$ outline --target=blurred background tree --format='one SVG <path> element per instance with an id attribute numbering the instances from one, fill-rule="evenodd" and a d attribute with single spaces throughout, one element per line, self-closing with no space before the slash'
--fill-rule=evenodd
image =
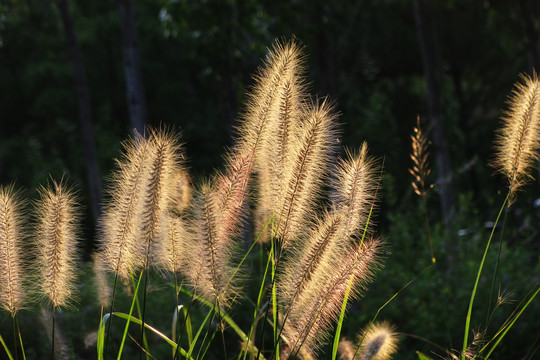
<path id="1" fill-rule="evenodd" d="M 437 269 L 447 285 L 466 251 L 459 245 L 481 247 L 482 241 L 463 243 L 469 226 L 480 226 L 494 218 L 498 191 L 505 187 L 489 166 L 494 131 L 510 90 L 521 72 L 530 73 L 540 65 L 540 2 L 533 0 L 506 1 L 428 0 L 334 1 L 312 0 L 148 0 L 144 1 L 3 0 L 0 5 L 0 184 L 14 183 L 32 198 L 37 185 L 65 174 L 80 190 L 87 214 L 85 254 L 94 247 L 95 216 L 98 212 L 95 189 L 103 174 L 109 174 L 122 142 L 137 126 L 130 108 L 129 76 L 140 77 L 142 113 L 148 125 L 180 128 L 195 179 L 220 166 L 222 149 L 230 143 L 236 117 L 242 110 L 245 93 L 266 49 L 277 38 L 296 37 L 305 45 L 312 93 L 333 98 L 341 114 L 343 144 L 355 148 L 367 139 L 373 154 L 384 158 L 385 171 L 379 223 L 394 253 L 389 257 L 386 269 L 399 268 L 402 275 L 389 280 L 373 297 L 379 305 L 430 261 L 429 250 L 410 184 L 409 137 L 418 114 L 432 138 L 435 192 L 440 195 L 429 197 L 430 219 L 436 229 L 446 218 L 446 226 L 433 241 L 441 261 Z M 515 267 L 522 273 L 538 267 L 540 186 L 538 182 L 529 186 L 509 213 L 508 246 L 516 246 L 528 267 Z M 443 309 L 439 307 L 414 324 L 415 329 L 397 314 L 394 320 L 403 331 L 435 336 L 442 344 L 457 343 L 461 329 L 440 329 L 440 335 L 428 326 L 419 330 Z M 62 6 L 68 6 L 87 88 L 90 128 L 81 120 L 80 77 L 76 70 Z M 129 75 L 126 49 L 128 43 L 136 44 L 139 60 L 130 63 L 140 75 Z M 406 300 L 401 309 L 422 308 L 422 294 Z M 95 138 L 95 171 L 88 170 L 90 138 Z M 429 293 L 436 282 L 426 280 L 418 288 Z M 440 150 L 446 152 L 448 164 L 441 163 Z M 452 185 L 452 194 L 444 201 L 448 183 Z M 131 6 L 134 23 L 125 16 Z M 125 36 L 138 31 L 138 41 Z M 539 324 L 526 328 L 539 334 Z M 440 297 L 430 303 L 442 304 Z M 360 316 L 357 325 L 367 319 Z M 531 278 L 521 284 L 526 288 Z M 465 312 L 465 305 L 455 310 Z"/>

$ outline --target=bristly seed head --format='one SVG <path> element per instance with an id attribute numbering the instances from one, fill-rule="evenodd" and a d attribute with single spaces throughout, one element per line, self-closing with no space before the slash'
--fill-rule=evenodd
<path id="1" fill-rule="evenodd" d="M 26 234 L 23 228 L 23 214 L 22 205 L 17 193 L 12 186 L 4 187 L 0 186 L 0 306 L 9 311 L 13 317 L 22 307 L 25 299 L 25 292 L 23 288 L 24 276 L 26 269 L 26 262 L 23 256 L 22 242 L 25 240 Z"/>
<path id="2" fill-rule="evenodd" d="M 522 75 L 522 83 L 516 83 L 509 101 L 509 107 L 502 119 L 502 126 L 497 132 L 495 151 L 496 155 L 493 165 L 496 169 L 507 177 L 509 188 L 510 203 L 512 203 L 516 192 L 532 177 L 530 173 L 539 157 L 540 143 L 540 83 L 535 72 L 532 78 L 526 75 Z"/>
<path id="3" fill-rule="evenodd" d="M 79 208 L 74 192 L 68 188 L 63 182 L 57 182 L 53 181 L 49 188 L 39 188 L 40 198 L 36 204 L 36 227 L 35 231 L 37 254 L 36 258 L 38 275 L 39 293 L 47 299 L 54 307 L 67 306 L 72 300 L 75 288 L 74 282 L 76 273 L 77 249 L 79 222 Z"/>

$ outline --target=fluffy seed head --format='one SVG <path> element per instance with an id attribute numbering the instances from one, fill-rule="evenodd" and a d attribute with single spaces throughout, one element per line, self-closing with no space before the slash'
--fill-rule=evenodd
<path id="1" fill-rule="evenodd" d="M 111 183 L 108 189 L 109 201 L 105 204 L 103 214 L 100 223 L 100 250 L 103 256 L 104 262 L 114 273 L 127 280 L 139 261 L 140 254 L 139 247 L 139 239 L 140 217 L 144 202 L 143 192 L 145 176 L 148 167 L 149 149 L 148 141 L 137 132 L 133 138 L 123 144 L 124 150 L 122 156 L 117 162 L 118 167 L 111 177 Z"/>
<path id="2" fill-rule="evenodd" d="M 333 208 L 337 211 L 343 211 L 347 220 L 346 228 L 348 234 L 352 234 L 365 227 L 370 209 L 374 202 L 378 184 L 378 165 L 375 159 L 369 156 L 367 143 L 364 142 L 357 154 L 347 150 L 345 159 L 340 159 L 334 171 L 333 182 L 333 191 L 331 195 Z"/>
<path id="3" fill-rule="evenodd" d="M 303 292 L 291 306 L 289 319 L 284 328 L 284 333 L 288 340 L 292 354 L 302 351 L 312 353 L 325 342 L 328 336 L 328 331 L 339 315 L 345 293 L 352 282 L 350 295 L 352 299 L 358 297 L 367 284 L 372 280 L 374 272 L 379 266 L 378 257 L 381 245 L 380 240 L 370 240 L 365 242 L 359 251 L 353 248 L 346 249 L 340 257 L 336 258 L 336 262 L 325 267 L 318 267 L 315 271 L 312 279 Z M 329 269 L 333 264 L 333 270 Z"/>
<path id="4" fill-rule="evenodd" d="M 160 259 L 166 250 L 164 244 L 164 240 L 168 233 L 170 205 L 177 193 L 177 176 L 181 169 L 180 145 L 176 136 L 165 130 L 151 130 L 148 142 L 149 147 L 148 168 L 142 187 L 143 199 L 140 226 L 142 253 L 142 265 L 160 265 Z"/>
<path id="5" fill-rule="evenodd" d="M 359 353 L 359 359 L 364 360 L 387 360 L 391 358 L 392 354 L 397 351 L 397 344 L 398 340 L 397 335 L 395 332 L 395 327 L 386 322 L 373 323 L 365 329 L 358 337 L 361 342 Z"/>
<path id="6" fill-rule="evenodd" d="M 35 232 L 37 253 L 36 257 L 39 289 L 39 293 L 56 307 L 68 305 L 72 299 L 75 288 L 75 278 L 77 254 L 77 247 L 79 220 L 79 211 L 77 201 L 73 192 L 62 183 L 53 181 L 48 188 L 39 188 L 40 199 L 36 203 L 36 227 Z"/>
<path id="7" fill-rule="evenodd" d="M 23 287 L 23 282 L 26 264 L 23 254 L 22 243 L 25 239 L 26 235 L 22 227 L 23 219 L 22 204 L 12 186 L 4 187 L 0 185 L 0 306 L 10 312 L 12 316 L 23 306 L 25 298 L 25 293 Z"/>
<path id="8" fill-rule="evenodd" d="M 530 173 L 539 157 L 540 143 L 540 81 L 535 73 L 532 78 L 522 74 L 522 83 L 516 83 L 509 101 L 509 107 L 502 119 L 502 127 L 497 132 L 494 167 L 508 178 L 510 201 L 512 201 L 516 192 L 532 177 Z"/>
<path id="9" fill-rule="evenodd" d="M 282 239 L 282 248 L 286 247 L 291 239 L 297 238 L 307 226 L 309 218 L 313 218 L 314 206 L 320 194 L 322 184 L 327 174 L 330 159 L 334 154 L 337 134 L 335 121 L 336 117 L 332 107 L 326 99 L 312 105 L 311 109 L 305 111 L 306 118 L 303 123 L 299 140 L 296 142 L 292 157 L 293 161 L 284 175 L 286 187 L 281 198 L 277 202 L 274 212 L 276 216 L 275 222 L 277 226 L 276 236 Z"/>

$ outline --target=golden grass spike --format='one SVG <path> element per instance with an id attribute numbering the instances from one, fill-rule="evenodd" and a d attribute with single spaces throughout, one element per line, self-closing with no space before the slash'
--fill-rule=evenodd
<path id="1" fill-rule="evenodd" d="M 398 340 L 397 335 L 395 332 L 395 327 L 387 322 L 380 322 L 369 325 L 363 332 L 358 335 L 358 340 L 362 341 L 358 355 L 358 360 L 389 360 L 397 350 L 397 344 Z"/>
<path id="2" fill-rule="evenodd" d="M 260 154 L 260 149 L 265 141 L 263 137 L 267 136 L 269 123 L 275 120 L 277 114 L 280 110 L 280 106 L 279 97 L 282 96 L 284 84 L 296 75 L 303 72 L 301 49 L 296 42 L 293 40 L 286 43 L 276 42 L 271 50 L 269 50 L 265 63 L 258 71 L 254 78 L 256 83 L 248 94 L 246 109 L 240 119 L 237 131 L 239 135 L 237 147 L 241 149 L 250 149 L 256 154 Z"/>
<path id="3" fill-rule="evenodd" d="M 381 240 L 367 240 L 358 252 L 355 247 L 351 247 L 339 256 L 335 256 L 335 263 L 330 263 L 317 267 L 312 279 L 303 292 L 292 305 L 289 317 L 290 321 L 285 324 L 284 335 L 288 339 L 291 355 L 301 351 L 312 353 L 326 341 L 329 335 L 328 331 L 339 315 L 343 299 L 352 277 L 353 283 L 350 294 L 352 299 L 358 297 L 368 282 L 372 280 L 374 272 L 379 266 L 378 258 L 381 246 Z"/>
<path id="4" fill-rule="evenodd" d="M 186 219 L 180 216 L 171 216 L 169 220 L 168 233 L 164 240 L 159 267 L 167 271 L 178 273 L 181 269 L 185 261 L 185 257 L 191 255 L 186 253 L 186 242 L 187 237 L 192 235 L 188 231 Z"/>
<path id="5" fill-rule="evenodd" d="M 358 154 L 347 150 L 345 159 L 340 159 L 337 166 L 334 171 L 333 182 L 333 191 L 331 196 L 333 207 L 336 211 L 344 211 L 347 222 L 345 227 L 349 235 L 365 228 L 369 213 L 372 205 L 376 201 L 375 196 L 378 184 L 378 164 L 375 159 L 369 156 L 367 143 L 363 142 Z"/>
<path id="6" fill-rule="evenodd" d="M 191 236 L 186 242 L 186 250 L 190 255 L 186 260 L 185 273 L 190 282 L 205 299 L 222 307 L 227 306 L 232 298 L 237 294 L 236 282 L 233 278 L 234 269 L 231 264 L 235 249 L 234 236 L 238 234 L 238 230 L 242 223 L 244 216 L 245 205 L 248 197 L 248 185 L 253 164 L 252 151 L 244 154 L 231 154 L 224 173 L 216 173 L 211 182 L 203 185 L 200 190 L 195 204 L 194 219 L 190 229 Z"/>
<path id="7" fill-rule="evenodd" d="M 414 133 L 411 137 L 411 143 L 412 145 L 410 157 L 413 163 L 413 167 L 408 170 L 413 177 L 412 185 L 416 194 L 422 197 L 426 195 L 427 191 L 433 187 L 433 185 L 429 186 L 426 185 L 427 176 L 430 174 L 431 170 L 429 166 L 429 141 L 422 128 L 420 122 L 420 117 L 417 115 L 417 124 L 414 129 Z"/>
<path id="8" fill-rule="evenodd" d="M 284 179 L 286 171 L 291 167 L 293 148 L 298 140 L 300 124 L 302 117 L 302 111 L 307 94 L 304 76 L 303 56 L 299 47 L 292 41 L 283 45 L 278 44 L 274 47 L 269 66 L 281 68 L 277 80 L 273 80 L 275 89 L 270 100 L 266 105 L 267 109 L 265 113 L 266 120 L 265 129 L 262 135 L 260 149 L 256 155 L 256 167 L 259 183 L 259 197 L 256 210 L 257 218 L 256 228 L 260 230 L 276 210 L 275 205 L 282 196 L 286 186 Z M 259 241 L 265 241 L 269 238 L 265 234 Z"/>
<path id="9" fill-rule="evenodd" d="M 509 186 L 510 204 L 514 198 L 517 191 L 531 178 L 531 171 L 536 165 L 536 161 L 539 157 L 540 143 L 540 84 L 536 72 L 532 78 L 526 75 L 521 75 L 521 83 L 516 83 L 509 99 L 509 107 L 502 118 L 502 127 L 497 131 L 496 140 L 494 167 L 507 177 Z"/>
<path id="10" fill-rule="evenodd" d="M 68 305 L 72 301 L 75 289 L 75 282 L 79 220 L 79 212 L 77 200 L 73 192 L 62 182 L 53 182 L 48 188 L 41 187 L 39 190 L 40 198 L 36 203 L 36 227 L 35 231 L 37 255 L 36 257 L 38 277 L 36 281 L 39 287 L 39 293 L 52 303 L 54 308 Z"/>
<path id="11" fill-rule="evenodd" d="M 129 279 L 131 273 L 140 259 L 139 239 L 140 237 L 139 230 L 141 226 L 140 217 L 143 206 L 143 187 L 148 165 L 149 149 L 148 141 L 137 132 L 133 138 L 123 143 L 123 154 L 117 162 L 118 168 L 112 175 L 111 184 L 108 189 L 109 201 L 105 203 L 103 214 L 100 223 L 100 249 L 103 255 L 105 264 L 116 274 L 124 279 Z"/>
<path id="12" fill-rule="evenodd" d="M 165 243 L 169 225 L 170 204 L 177 193 L 177 175 L 181 167 L 180 147 L 177 136 L 163 129 L 151 129 L 148 141 L 148 150 L 149 154 L 147 172 L 142 188 L 143 198 L 140 227 L 143 259 L 143 267 L 151 265 L 160 266 L 162 257 L 167 256 L 168 247 Z"/>
<path id="13" fill-rule="evenodd" d="M 16 312 L 22 308 L 25 302 L 24 280 L 24 276 L 27 266 L 26 260 L 23 255 L 24 254 L 22 244 L 26 236 L 23 226 L 23 214 L 22 204 L 17 193 L 12 185 L 6 187 L 0 186 L 0 306 L 10 312 L 12 316 L 15 316 Z"/>
<path id="14" fill-rule="evenodd" d="M 330 271 L 335 270 L 336 261 L 342 254 L 347 243 L 347 239 L 344 232 L 344 226 L 346 220 L 342 213 L 332 213 L 326 212 L 322 218 L 317 220 L 310 230 L 309 234 L 303 242 L 302 246 L 292 250 L 290 257 L 293 261 L 289 260 L 284 265 L 283 273 L 278 278 L 278 288 L 280 295 L 279 300 L 285 312 L 288 306 L 295 301 L 297 297 L 301 296 L 305 288 L 310 283 L 318 267 L 323 267 Z"/>
<path id="15" fill-rule="evenodd" d="M 301 135 L 293 153 L 293 161 L 284 175 L 286 187 L 276 209 L 277 237 L 282 238 L 282 248 L 287 247 L 291 239 L 295 239 L 307 228 L 308 220 L 313 217 L 314 206 L 319 197 L 322 184 L 326 176 L 330 160 L 335 151 L 336 138 L 337 134 L 335 121 L 336 117 L 332 106 L 324 99 L 313 104 L 311 108 L 304 113 L 306 117 L 301 130 Z"/>

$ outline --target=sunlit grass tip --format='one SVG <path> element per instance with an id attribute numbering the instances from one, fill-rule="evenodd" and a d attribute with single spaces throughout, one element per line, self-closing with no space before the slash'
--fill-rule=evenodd
<path id="1" fill-rule="evenodd" d="M 0 186 L 0 290 L 0 306 L 11 313 L 13 317 L 18 311 L 24 307 L 26 296 L 26 292 L 24 289 L 25 273 L 27 269 L 27 261 L 24 255 L 23 243 L 27 235 L 23 227 L 24 221 L 24 217 L 23 204 L 13 186 L 11 185 L 6 187 Z"/>
<path id="2" fill-rule="evenodd" d="M 496 135 L 495 157 L 493 165 L 496 169 L 507 177 L 511 204 L 517 191 L 532 177 L 531 172 L 534 168 L 540 155 L 540 82 L 535 72 L 532 77 L 521 75 L 521 82 L 516 83 L 508 102 L 508 108 L 502 118 L 502 125 Z"/>

